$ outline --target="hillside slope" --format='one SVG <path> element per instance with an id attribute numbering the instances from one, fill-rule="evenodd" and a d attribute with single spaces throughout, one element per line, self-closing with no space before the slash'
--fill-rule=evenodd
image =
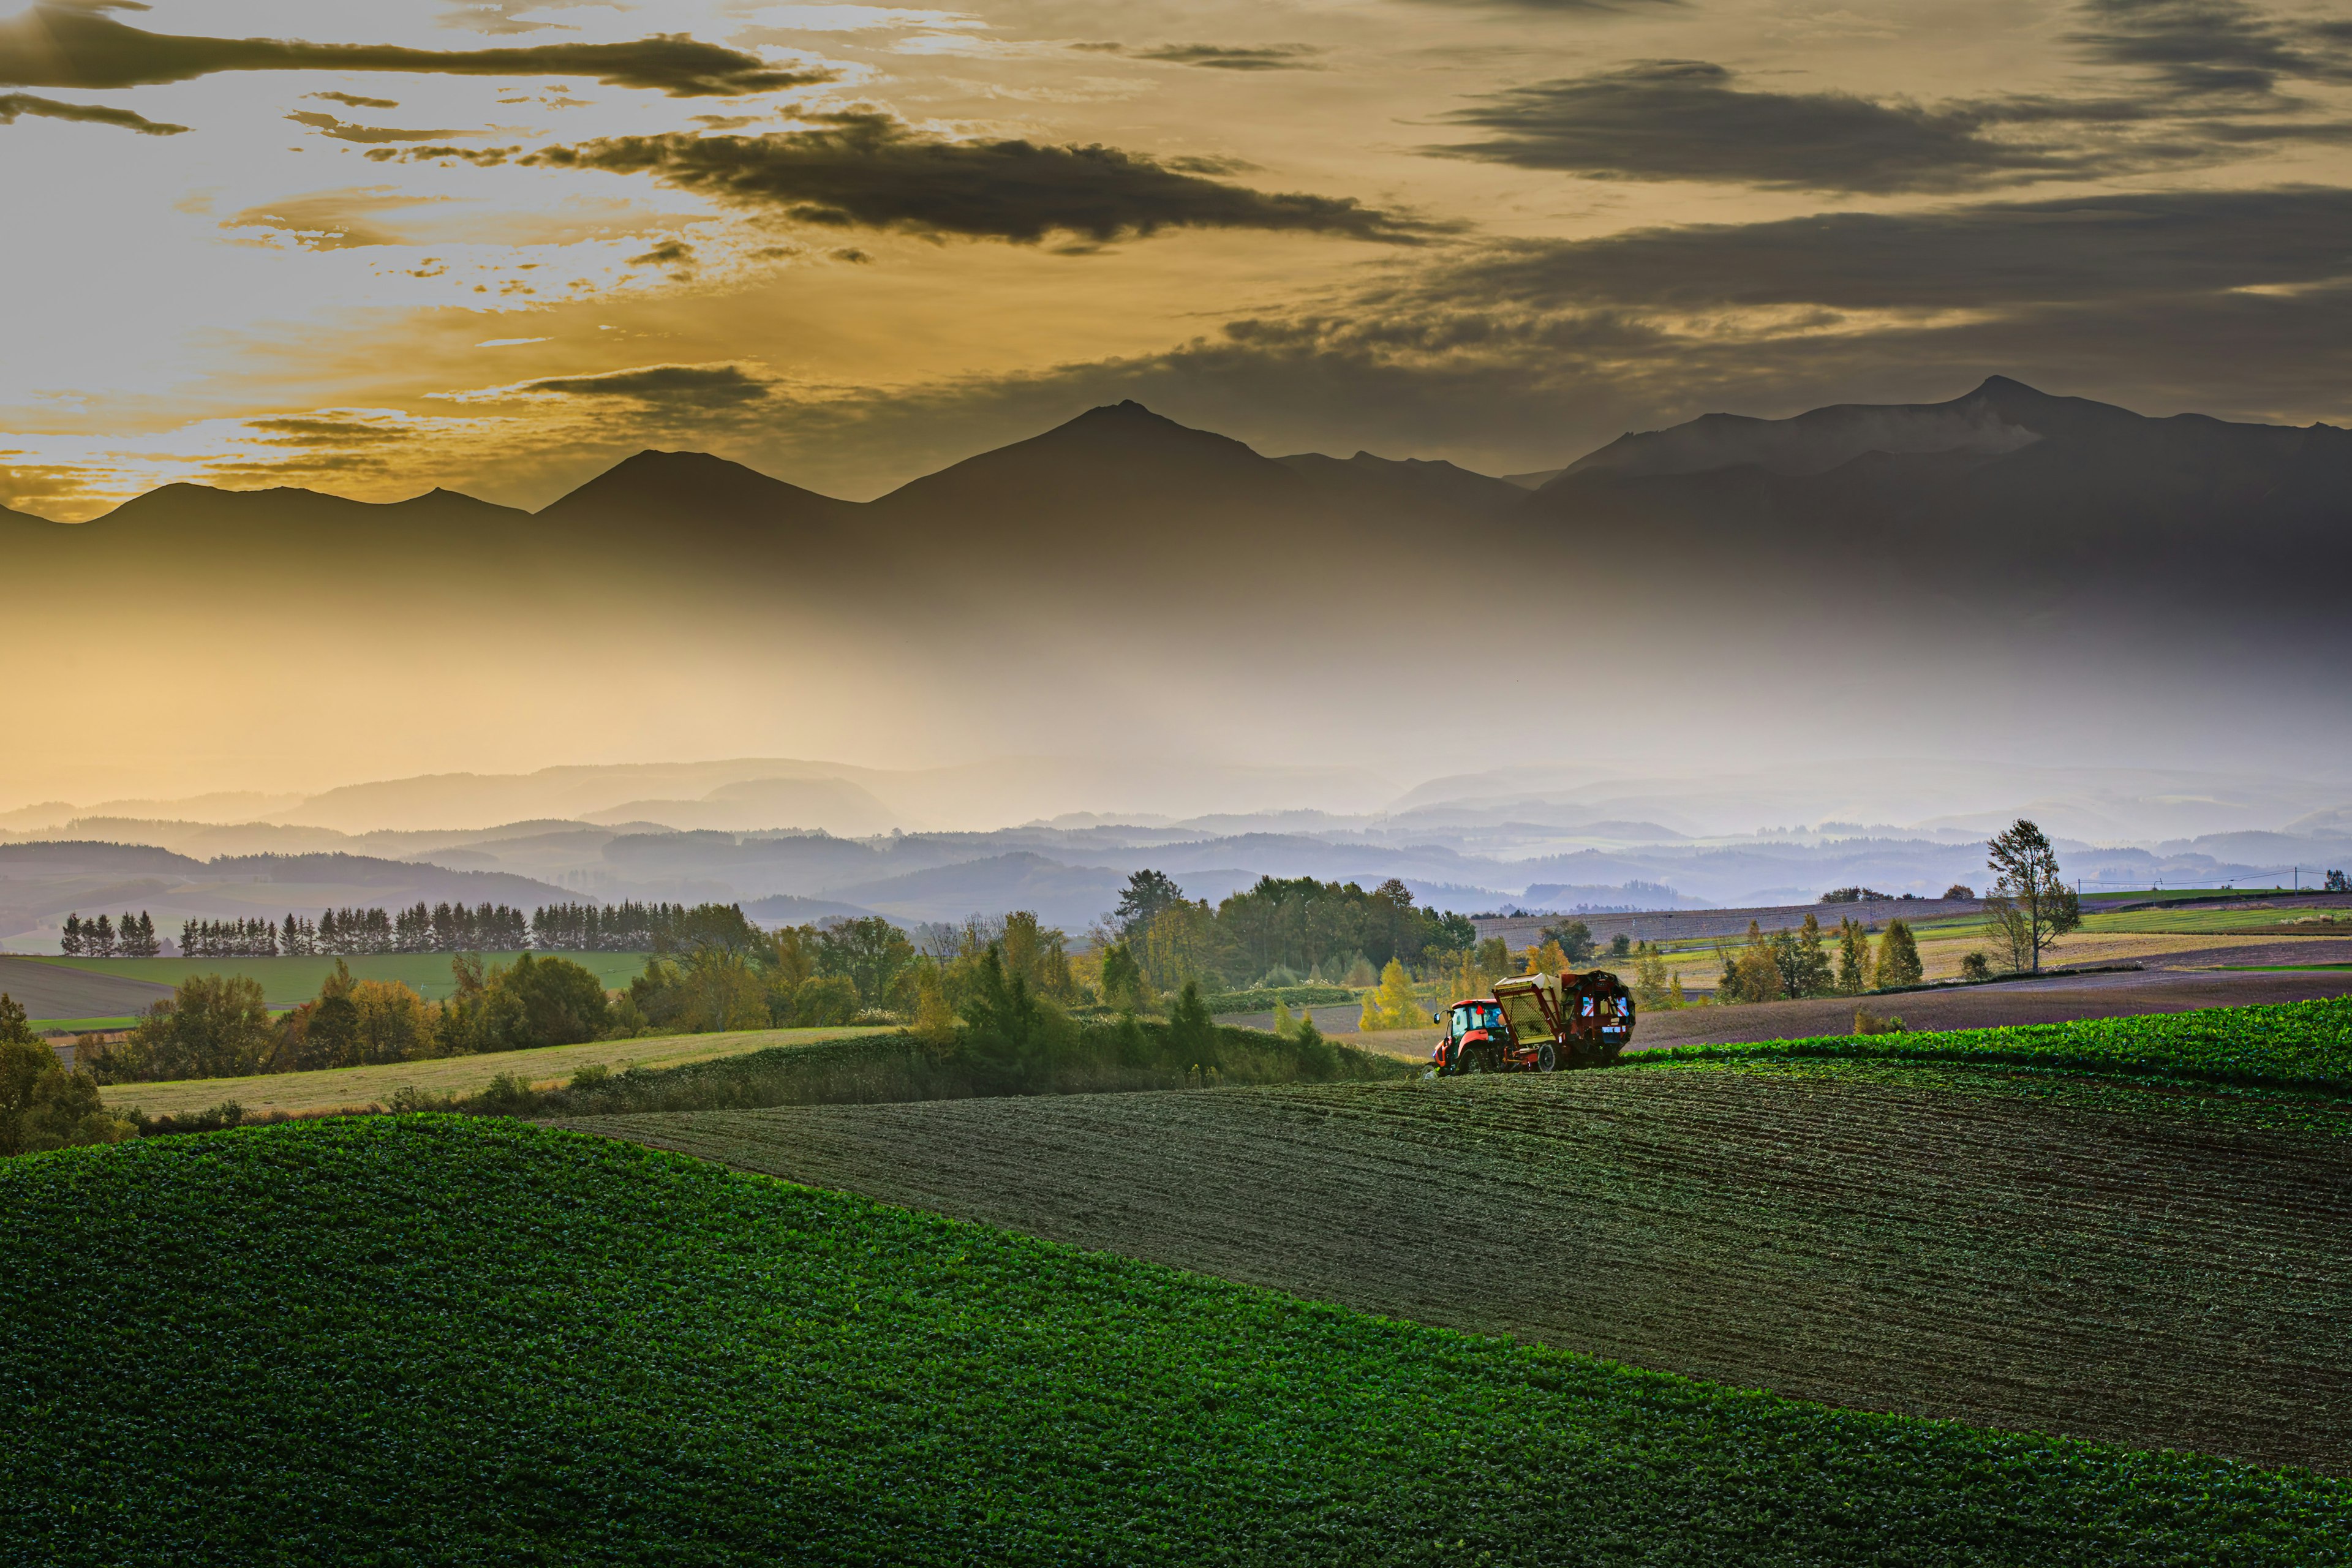
<path id="1" fill-rule="evenodd" d="M 2352 1331 L 2336 1310 L 2352 1280 L 2352 1000 L 2049 1026 L 1685 1050 L 1610 1070 L 1550 1077 L 969 1103 L 836 1106 L 578 1120 L 572 1124 L 730 1163 L 1412 1320 L 1527 1338 L 1640 1365 L 1848 1405 L 2352 1472 Z M 2216 1094 L 2213 1079 L 2279 1086 Z"/>
<path id="2" fill-rule="evenodd" d="M 0 1327 L 42 1352 L 0 1363 L 13 1439 L 0 1450 L 0 1525 L 26 1558 L 65 1563 L 129 1561 L 838 1563 L 1625 1561 L 1697 1563 L 2320 1562 L 2352 1524 L 2352 1489 L 2316 1478 L 1826 1410 L 1412 1326 L 521 1124 L 407 1118 L 294 1125 L 0 1163 Z"/>

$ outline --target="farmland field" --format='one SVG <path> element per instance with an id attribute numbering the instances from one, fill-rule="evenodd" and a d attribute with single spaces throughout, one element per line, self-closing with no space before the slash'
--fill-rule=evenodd
<path id="1" fill-rule="evenodd" d="M 656 1070 L 748 1053 L 877 1033 L 870 1026 L 648 1037 L 378 1065 L 243 1077 L 125 1083 L 103 1089 L 104 1102 L 118 1109 L 134 1107 L 152 1116 L 184 1115 L 234 1100 L 248 1114 L 309 1114 L 385 1105 L 403 1087 L 414 1087 L 436 1097 L 477 1094 L 500 1074 L 510 1074 L 533 1087 L 553 1087 L 587 1066 L 601 1065 L 616 1073 L 634 1067 Z"/>
<path id="2" fill-rule="evenodd" d="M 1354 1311 L 516 1122 L 383 1118 L 296 1124 L 0 1161 L 0 1330 L 38 1352 L 0 1362 L 11 1439 L 0 1448 L 0 1523 L 16 1557 L 46 1563 L 2316 1563 L 2336 1560 L 2352 1521 L 2352 1485 L 2307 1474 L 1828 1409 Z M 1736 1074 L 1677 1071 L 1585 1077 L 1723 1085 Z M 1211 1091 L 1160 1101 L 1297 1104 L 1296 1097 Z M 1192 1194 L 1195 1207 L 1260 1208 L 1265 1194 Z"/>
<path id="3" fill-rule="evenodd" d="M 315 997 L 323 980 L 335 970 L 334 957 L 85 959 L 44 956 L 13 962 L 36 963 L 62 970 L 173 986 L 189 974 L 241 974 L 259 981 L 270 1008 L 290 1008 Z M 445 999 L 455 991 L 451 953 L 373 954 L 344 959 L 355 978 L 404 983 L 430 1001 Z M 608 989 L 624 987 L 645 968 L 644 953 L 562 952 L 541 955 L 565 958 L 591 969 Z M 483 954 L 486 963 L 510 963 L 518 955 L 512 952 Z"/>
<path id="4" fill-rule="evenodd" d="M 1843 1405 L 2352 1472 L 2352 1100 L 2346 1004 L 2274 1010 L 2268 1037 L 2237 1015 L 2182 1016 L 2170 1043 L 2200 1069 L 2343 1078 L 2336 1096 L 1965 1065 L 1735 1058 L 1528 1079 L 607 1118 L 576 1125 L 752 1169 L 1417 1321 L 1527 1338 L 1630 1363 Z M 2018 1048 L 2131 1065 L 2136 1031 L 2114 1024 L 2000 1032 Z"/>

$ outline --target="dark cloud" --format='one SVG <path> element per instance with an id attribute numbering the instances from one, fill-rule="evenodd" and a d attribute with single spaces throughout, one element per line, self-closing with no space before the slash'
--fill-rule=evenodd
<path id="1" fill-rule="evenodd" d="M 2283 79 L 2352 81 L 2352 63 L 2342 51 L 2352 29 L 2340 23 L 2311 23 L 2279 16 L 2235 0 L 2086 0 L 2081 9 L 2085 24 L 2067 40 L 2103 63 L 2139 68 L 2173 91 L 2192 96 L 2270 97 Z"/>
<path id="2" fill-rule="evenodd" d="M 369 127 L 345 123 L 334 115 L 318 111 L 297 111 L 284 116 L 287 120 L 316 129 L 330 138 L 355 143 L 373 144 L 432 141 L 436 139 L 469 134 L 462 131 L 449 128 L 413 130 Z"/>
<path id="3" fill-rule="evenodd" d="M 2352 278 L 2352 189 L 2306 187 L 2268 190 L 2195 191 L 1972 205 L 1914 213 L 1843 213 L 1756 224 L 1642 229 L 1587 241 L 1504 245 L 1462 264 L 1424 274 L 1412 292 L 1426 304 L 1450 300 L 1477 310 L 1634 308 L 1647 310 L 1815 305 L 1836 310 L 2011 310 L 2049 304 L 2146 309 L 2165 299 L 2336 284 Z M 2148 329 L 2161 336 L 2161 312 L 2150 311 Z"/>
<path id="4" fill-rule="evenodd" d="M 340 103 L 347 107 L 357 108 L 387 109 L 399 107 L 397 100 L 360 96 L 339 91 L 312 92 L 309 97 L 317 100 Z"/>
<path id="5" fill-rule="evenodd" d="M 1879 102 L 1843 93 L 1789 94 L 1739 89 L 1727 68 L 1699 60 L 1646 61 L 1596 74 L 1505 89 L 1445 118 L 1492 133 L 1484 141 L 1438 150 L 1452 155 L 1602 178 L 1727 181 L 1769 187 L 1876 193 L 1960 189 L 2041 175 L 2090 172 L 2095 159 L 1988 135 L 2008 118 L 1988 105 L 1927 107 L 1905 101 Z"/>
<path id="6" fill-rule="evenodd" d="M 1324 68 L 1312 58 L 1324 51 L 1308 46 L 1299 45 L 1252 47 L 1194 44 L 1170 44 L 1122 50 L 1134 58 L 1215 69 L 1240 71 L 1257 71 Z"/>
<path id="7" fill-rule="evenodd" d="M 2279 69 L 2323 69 L 2318 61 L 2283 51 L 2252 12 L 2205 0 L 2095 0 L 2095 8 L 2137 27 L 2078 37 L 2103 63 L 2153 68 L 2157 77 L 2132 90 L 2082 97 L 2008 95 L 1929 104 L 1836 92 L 1793 93 L 1744 89 L 1725 67 L 1700 60 L 1654 60 L 1499 90 L 1443 118 L 1490 133 L 1479 142 L 1430 149 L 1436 153 L 1606 179 L 1715 181 L 1767 188 L 1873 194 L 1963 192 L 2049 179 L 2100 177 L 2217 162 L 2265 143 L 2352 141 L 2352 122 L 2310 116 L 2308 105 L 2270 92 Z M 2197 20 L 2217 35 L 2205 65 L 2165 62 L 2195 49 Z"/>
<path id="8" fill-rule="evenodd" d="M 609 86 L 657 89 L 674 97 L 740 96 L 833 80 L 834 73 L 823 68 L 774 67 L 752 55 L 677 35 L 656 35 L 627 44 L 574 43 L 445 51 L 382 45 L 322 44 L 268 38 L 234 39 L 149 33 L 90 11 L 47 5 L 0 25 L 0 84 L 101 89 L 183 81 L 218 71 L 300 69 L 414 72 L 490 76 L 589 77 Z"/>
<path id="9" fill-rule="evenodd" d="M 530 394 L 553 394 L 577 397 L 629 399 L 646 406 L 686 411 L 730 409 L 769 398 L 771 387 L 734 365 L 692 365 L 663 364 L 579 376 L 547 378 L 525 384 L 517 390 Z"/>
<path id="10" fill-rule="evenodd" d="M 0 124 L 11 124 L 21 115 L 115 126 L 148 135 L 175 135 L 188 132 L 187 126 L 151 121 L 133 111 L 106 106 L 68 103 L 21 93 L 0 94 Z"/>
<path id="11" fill-rule="evenodd" d="M 361 420 L 324 416 L 247 419 L 246 428 L 260 433 L 254 438 L 263 445 L 294 447 L 369 447 L 405 444 L 417 439 L 417 433 L 408 428 Z"/>
<path id="12" fill-rule="evenodd" d="M 950 142 L 877 113 L 825 115 L 822 128 L 749 137 L 673 134 L 614 138 L 544 149 L 527 163 L 650 175 L 674 186 L 812 224 L 1032 243 L 1063 233 L 1097 243 L 1183 226 L 1322 232 L 1391 242 L 1416 242 L 1434 233 L 1433 227 L 1344 198 L 1260 192 L 1183 172 L 1144 156 L 1102 146 L 1041 145 L 1023 141 Z"/>

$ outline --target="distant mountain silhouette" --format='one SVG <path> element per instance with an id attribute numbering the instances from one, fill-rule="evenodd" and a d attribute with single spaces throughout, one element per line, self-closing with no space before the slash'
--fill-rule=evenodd
<path id="1" fill-rule="evenodd" d="M 541 510 L 536 520 L 557 539 L 578 542 L 593 533 L 642 544 L 649 520 L 662 518 L 688 529 L 687 537 L 701 542 L 782 548 L 826 541 L 860 510 L 856 503 L 838 500 L 769 477 L 739 464 L 704 453 L 646 450 L 621 462 Z"/>
<path id="2" fill-rule="evenodd" d="M 82 585 L 91 572 L 158 586 L 229 576 L 262 591 L 331 581 L 345 593 L 394 584 L 495 596 L 530 583 L 521 609 L 578 607 L 670 588 L 717 602 L 835 606 L 882 601 L 920 616 L 1014 615 L 1148 592 L 1195 614 L 1260 615 L 1246 584 L 1411 581 L 1434 541 L 1465 562 L 1526 555 L 1523 586 L 1573 558 L 1580 573 L 1628 550 L 1667 569 L 1664 579 L 1616 578 L 1618 601 L 1696 584 L 1726 595 L 1795 593 L 1821 602 L 1895 604 L 1931 595 L 1961 611 L 1994 594 L 2044 615 L 2104 597 L 2124 605 L 2253 607 L 2264 594 L 2339 581 L 2352 559 L 2352 432 L 2229 424 L 2194 414 L 2157 419 L 1998 377 L 1941 405 L 1833 405 L 1780 421 L 1720 414 L 1612 441 L 1535 489 L 1433 461 L 1301 454 L 1272 459 L 1227 437 L 1180 425 L 1132 401 L 1095 408 L 1036 437 L 967 458 L 865 504 L 834 500 L 706 453 L 642 451 L 532 515 L 443 489 L 384 506 L 291 489 L 236 492 L 175 483 L 80 526 L 0 517 L 0 568 Z"/>
<path id="3" fill-rule="evenodd" d="M 1440 460 L 1383 458 L 1363 450 L 1344 460 L 1319 454 L 1300 454 L 1276 459 L 1338 502 L 1384 512 L 1440 513 L 1449 511 L 1486 514 L 1518 505 L 1526 498 L 1526 489 L 1507 479 L 1487 477 Z"/>
<path id="4" fill-rule="evenodd" d="M 2154 419 L 2085 399 L 2052 396 L 1997 375 L 1964 396 L 1940 405 L 1833 406 L 1771 422 L 1716 414 L 1666 430 L 1629 435 L 1575 463 L 1531 497 L 1528 509 L 1575 543 L 1638 539 L 1645 549 L 1714 573 L 1804 580 L 1846 592 L 1979 595 L 2005 588 L 2050 607 L 2104 600 L 2252 612 L 2263 599 L 2290 614 L 2291 589 L 2337 580 L 2352 566 L 2352 433 L 2320 424 L 2300 429 L 2223 422 L 2196 414 Z"/>

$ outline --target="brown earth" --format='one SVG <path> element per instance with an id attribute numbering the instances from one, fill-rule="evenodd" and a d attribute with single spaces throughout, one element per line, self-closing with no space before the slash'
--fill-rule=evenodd
<path id="1" fill-rule="evenodd" d="M 2261 1096 L 1873 1065 L 1868 1068 L 1664 1068 L 1524 1078 L 612 1117 L 571 1124 L 758 1171 L 1420 1321 L 1524 1337 L 1646 1366 L 1840 1405 L 2352 1472 L 2352 1107 L 2297 1101 L 2280 1116 Z"/>
<path id="2" fill-rule="evenodd" d="M 1946 1030 L 2185 1011 L 2210 1006 L 2258 1005 L 2352 994 L 2352 971 L 2241 972 L 2164 968 L 2125 973 L 2011 982 L 1853 999 L 1844 997 L 1643 1013 L 1637 1020 L 1633 1050 L 1685 1044 L 1742 1043 L 1852 1033 L 1858 1005 L 1881 1016 L 1896 1016 L 1914 1029 Z M 2234 948 L 2228 951 L 2231 963 L 2269 962 Z"/>

